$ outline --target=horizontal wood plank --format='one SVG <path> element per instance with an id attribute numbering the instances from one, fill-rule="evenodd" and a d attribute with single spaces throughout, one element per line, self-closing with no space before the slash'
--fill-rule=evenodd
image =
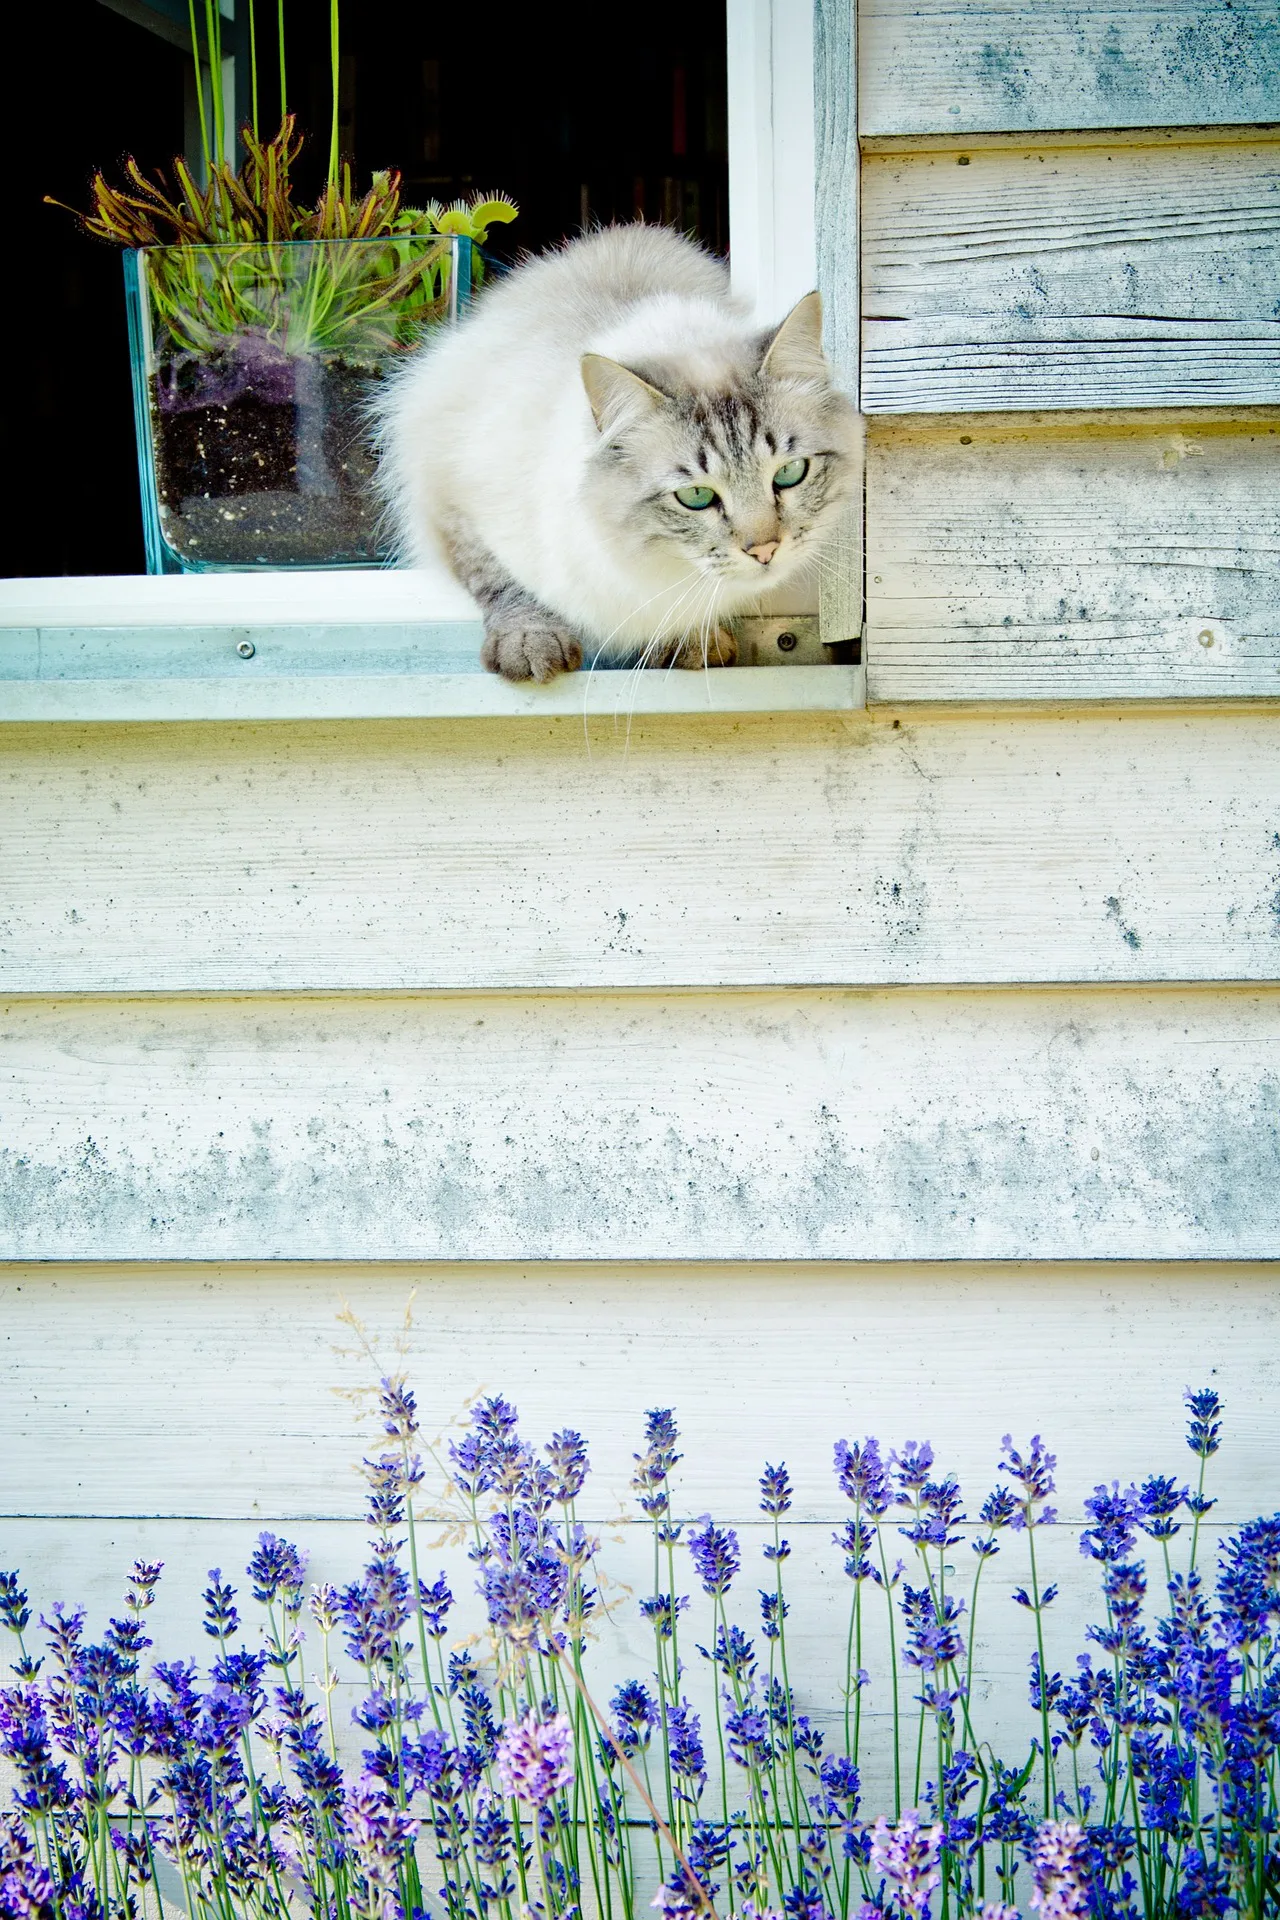
<path id="1" fill-rule="evenodd" d="M 911 423 L 873 422 L 868 451 L 868 699 L 874 702 L 1212 698 L 1280 697 L 1280 415 L 1268 408 L 1253 416 L 1116 414 L 1093 419 L 1059 415 L 937 417 Z"/>
<path id="2" fill-rule="evenodd" d="M 7 729 L 0 738 L 0 992 L 243 992 L 1070 981 L 1268 980 L 1275 977 L 1280 931 L 1274 790 L 1280 711 L 1237 711 L 988 718 L 934 714 L 896 726 L 859 718 L 645 721 L 583 730 L 580 724 L 249 728 Z M 972 696 L 976 673 L 965 660 L 914 683 Z"/>
<path id="3" fill-rule="evenodd" d="M 1031 0 L 862 0 L 859 9 L 859 127 L 870 134 L 1187 126 L 1280 121 L 1280 15 L 1270 0 L 1160 0 L 1125 6 L 1069 0 L 1050 6 Z"/>
<path id="4" fill-rule="evenodd" d="M 866 412 L 927 413 L 989 409 L 1273 404 L 1280 400 L 1280 145 L 1269 142 L 1131 147 L 980 147 L 971 152 L 868 155 L 863 163 L 863 407 Z"/>
<path id="5" fill-rule="evenodd" d="M 756 1517 L 755 1479 L 765 1459 L 786 1458 L 796 1483 L 795 1523 L 818 1524 L 836 1515 L 830 1451 L 835 1438 L 874 1431 L 889 1445 L 926 1433 L 968 1490 L 987 1490 L 1003 1432 L 1044 1429 L 1063 1459 L 1062 1518 L 1079 1518 L 1081 1498 L 1099 1479 L 1173 1469 L 1180 1446 L 1182 1386 L 1211 1379 L 1228 1402 L 1228 1444 L 1215 1468 L 1227 1518 L 1244 1519 L 1275 1494 L 1273 1464 L 1280 1435 L 1280 1279 L 1271 1266 L 711 1265 L 610 1264 L 585 1266 L 279 1267 L 0 1267 L 0 1448 L 7 1463 L 0 1506 L 3 1518 L 183 1517 L 251 1523 L 262 1512 L 297 1523 L 359 1520 L 364 1484 L 352 1468 L 370 1445 L 367 1403 L 344 1398 L 376 1384 L 377 1368 L 337 1316 L 350 1307 L 384 1366 L 403 1364 L 418 1386 L 425 1437 L 449 1433 L 474 1393 L 499 1390 L 516 1403 L 531 1437 L 571 1423 L 588 1435 L 594 1469 L 583 1511 L 600 1524 L 629 1509 L 628 1485 L 647 1407 L 674 1402 L 683 1435 L 680 1487 L 691 1512 L 712 1508 L 739 1526 Z"/>
<path id="6" fill-rule="evenodd" d="M 0 1257 L 15 1259 L 1154 1259 L 1280 1258 L 1280 990 L 1121 992 L 664 994 L 256 1001 L 10 1003 L 0 1028 Z"/>

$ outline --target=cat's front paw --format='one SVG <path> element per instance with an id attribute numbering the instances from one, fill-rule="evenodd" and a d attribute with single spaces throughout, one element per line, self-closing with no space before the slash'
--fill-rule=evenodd
<path id="1" fill-rule="evenodd" d="M 582 649 L 578 640 L 567 630 L 527 618 L 507 624 L 487 626 L 481 653 L 482 666 L 512 681 L 549 682 L 562 673 L 579 670 L 582 663 Z"/>
<path id="2" fill-rule="evenodd" d="M 688 636 L 683 639 L 670 642 L 651 659 L 651 665 L 689 670 L 734 666 L 738 657 L 738 642 L 730 630 L 719 626 L 704 640 L 701 634 Z"/>

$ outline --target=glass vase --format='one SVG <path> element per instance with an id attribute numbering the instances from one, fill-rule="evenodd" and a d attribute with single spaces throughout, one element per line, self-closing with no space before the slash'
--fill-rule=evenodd
<path id="1" fill-rule="evenodd" d="M 462 235 L 405 235 L 388 238 L 145 248 L 125 254 L 125 269 L 135 417 L 148 573 L 384 565 L 371 424 L 380 387 L 429 328 L 455 320 L 470 297 L 478 250 Z"/>

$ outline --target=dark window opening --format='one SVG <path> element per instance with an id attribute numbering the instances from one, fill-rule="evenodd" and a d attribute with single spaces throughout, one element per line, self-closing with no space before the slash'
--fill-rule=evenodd
<path id="1" fill-rule="evenodd" d="M 510 192 L 521 205 L 519 222 L 492 235 L 494 250 L 506 258 L 541 249 L 593 225 L 643 217 L 688 231 L 717 253 L 728 252 L 728 179 L 724 8 L 648 0 L 644 6 L 607 10 L 579 3 L 498 13 L 385 0 L 375 7 L 345 0 L 339 107 L 340 142 L 362 185 L 375 168 L 399 167 L 407 200 L 452 200 L 478 189 Z M 69 215 L 42 204 L 43 193 L 82 207 L 95 165 L 114 175 L 127 151 L 147 170 L 165 166 L 190 138 L 191 65 L 174 24 L 185 11 L 162 0 L 63 0 L 25 16 L 27 87 L 14 90 L 18 163 L 16 285 L 6 303 L 0 407 L 15 485 L 0 568 L 8 575 L 143 572 L 121 264 L 115 250 L 82 235 Z M 319 187 L 331 109 L 326 11 L 312 0 L 287 0 L 290 99 L 310 137 L 302 184 Z M 276 124 L 279 84 L 271 57 L 276 7 L 257 0 L 261 127 Z M 248 114 L 247 83 L 241 83 L 238 118 Z M 163 32 L 139 23 L 157 14 Z"/>

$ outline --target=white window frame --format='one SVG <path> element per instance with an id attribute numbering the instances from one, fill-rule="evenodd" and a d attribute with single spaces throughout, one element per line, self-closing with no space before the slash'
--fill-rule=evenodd
<path id="1" fill-rule="evenodd" d="M 813 0 L 726 0 L 730 258 L 734 291 L 748 302 L 761 325 L 777 322 L 817 281 L 815 232 L 814 55 Z"/>

